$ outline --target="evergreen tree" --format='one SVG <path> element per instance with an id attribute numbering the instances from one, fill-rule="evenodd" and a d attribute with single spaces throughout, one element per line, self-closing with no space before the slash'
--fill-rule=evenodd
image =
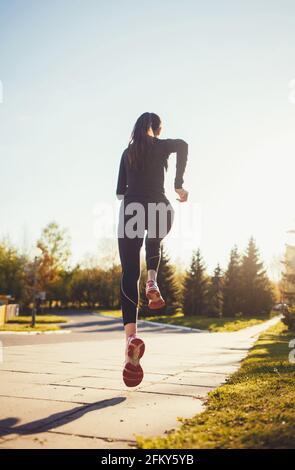
<path id="1" fill-rule="evenodd" d="M 163 245 L 161 247 L 161 258 L 158 271 L 157 280 L 159 287 L 162 296 L 166 302 L 166 313 L 170 313 L 175 310 L 177 306 L 178 292 L 175 280 L 175 267 L 171 263 L 170 259 Z"/>
<path id="2" fill-rule="evenodd" d="M 241 312 L 242 305 L 241 296 L 241 260 L 236 245 L 231 251 L 229 263 L 226 271 L 224 275 L 223 288 L 223 316 L 232 317 L 239 312 Z"/>
<path id="3" fill-rule="evenodd" d="M 242 289 L 242 312 L 246 315 L 255 315 L 269 312 L 274 302 L 272 287 L 262 263 L 259 258 L 259 253 L 253 237 L 251 237 L 249 241 L 246 253 L 243 257 L 241 268 L 242 280 L 241 291 Z"/>
<path id="4" fill-rule="evenodd" d="M 214 275 L 211 277 L 210 284 L 208 290 L 208 301 L 207 310 L 208 316 L 218 317 L 222 316 L 223 296 L 222 287 L 223 281 L 221 268 L 218 264 L 214 271 Z"/>
<path id="5" fill-rule="evenodd" d="M 151 310 L 149 310 L 148 305 L 148 301 L 145 294 L 147 277 L 146 269 L 142 268 L 141 273 L 139 285 L 139 314 L 140 316 L 145 315 L 151 315 Z"/>
<path id="6" fill-rule="evenodd" d="M 195 316 L 205 314 L 207 305 L 207 294 L 208 282 L 206 274 L 205 268 L 201 254 L 199 249 L 193 253 L 191 264 L 189 269 L 186 273 L 184 281 L 183 292 L 183 311 L 185 315 L 190 316 Z"/>
<path id="7" fill-rule="evenodd" d="M 282 277 L 281 284 L 280 282 L 281 289 L 281 293 L 283 301 L 292 305 L 295 303 L 295 244 L 286 243 L 285 252 L 284 258 L 282 262 L 284 266 L 284 271 Z M 295 230 L 289 230 L 288 233 L 295 234 Z"/>

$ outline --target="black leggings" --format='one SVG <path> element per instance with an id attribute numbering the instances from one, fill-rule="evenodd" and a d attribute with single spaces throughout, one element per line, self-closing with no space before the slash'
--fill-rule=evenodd
<path id="1" fill-rule="evenodd" d="M 138 312 L 140 267 L 140 252 L 145 239 L 146 263 L 147 270 L 153 270 L 158 271 L 161 255 L 161 243 L 170 230 L 173 222 L 174 214 L 174 210 L 168 199 L 162 201 L 154 202 L 143 199 L 125 199 L 122 200 L 120 210 L 118 232 L 118 239 L 119 251 L 122 269 L 120 292 L 123 320 L 123 324 L 136 323 Z"/>

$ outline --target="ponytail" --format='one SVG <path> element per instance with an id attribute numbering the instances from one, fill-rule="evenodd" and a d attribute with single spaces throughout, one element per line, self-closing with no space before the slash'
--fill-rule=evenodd
<path id="1" fill-rule="evenodd" d="M 141 115 L 137 120 L 133 129 L 127 150 L 129 163 L 134 168 L 142 171 L 145 167 L 145 161 L 146 155 L 153 144 L 153 138 L 147 133 L 150 128 L 154 131 L 158 129 L 160 125 L 161 121 L 158 115 L 152 113 L 146 112 Z"/>

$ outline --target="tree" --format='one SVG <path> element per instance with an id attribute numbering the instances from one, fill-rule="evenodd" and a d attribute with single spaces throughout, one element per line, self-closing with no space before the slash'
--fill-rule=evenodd
<path id="1" fill-rule="evenodd" d="M 208 290 L 208 303 L 207 308 L 208 316 L 219 317 L 222 315 L 223 297 L 222 287 L 223 281 L 221 268 L 218 264 L 214 271 L 214 275 L 211 277 L 210 284 Z"/>
<path id="2" fill-rule="evenodd" d="M 98 267 L 88 268 L 76 271 L 73 278 L 72 287 L 72 300 L 80 307 L 85 305 L 90 308 L 94 308 L 97 306 L 107 308 L 111 308 L 118 307 L 120 303 L 120 299 L 119 295 L 121 271 L 119 266 L 106 270 L 104 270 Z"/>
<path id="3" fill-rule="evenodd" d="M 258 314 L 269 312 L 274 302 L 274 297 L 272 287 L 262 263 L 259 258 L 259 253 L 253 237 L 251 237 L 249 241 L 245 255 L 244 254 L 241 267 L 242 281 L 241 289 L 242 291 L 242 306 L 241 311 L 246 315 L 260 315 Z"/>
<path id="4" fill-rule="evenodd" d="M 205 268 L 201 254 L 200 249 L 193 253 L 191 264 L 189 269 L 186 273 L 184 281 L 183 292 L 183 308 L 184 314 L 188 316 L 201 315 L 206 312 L 207 303 L 207 299 L 208 279 L 206 273 Z"/>
<path id="5" fill-rule="evenodd" d="M 50 293 L 52 298 L 59 302 L 62 308 L 67 308 L 69 304 L 73 298 L 73 284 L 76 274 L 80 268 L 78 264 L 77 266 L 72 269 L 65 269 L 59 272 L 59 275 L 56 280 L 50 287 Z"/>
<path id="6" fill-rule="evenodd" d="M 92 269 L 83 269 L 76 272 L 73 278 L 72 291 L 72 297 L 74 301 L 78 303 L 79 308 L 86 305 L 87 307 L 94 308 L 96 303 L 97 297 L 98 278 L 96 270 Z"/>
<path id="7" fill-rule="evenodd" d="M 284 258 L 282 262 L 284 266 L 284 270 L 280 284 L 282 297 L 282 301 L 289 303 L 290 305 L 294 304 L 295 300 L 295 244 L 286 243 Z M 295 234 L 295 230 L 291 230 L 287 233 Z"/>
<path id="8" fill-rule="evenodd" d="M 138 312 L 139 316 L 142 316 L 151 314 L 151 312 L 148 307 L 148 301 L 145 294 L 147 277 L 147 273 L 146 272 L 142 272 L 140 276 L 138 289 L 139 287 L 139 305 Z M 144 271 L 143 269 L 140 271 Z"/>
<path id="9" fill-rule="evenodd" d="M 101 277 L 100 276 L 99 293 L 99 304 L 104 306 L 107 308 L 118 308 L 120 305 L 120 294 L 121 272 L 121 266 L 117 264 L 112 264 L 108 269 L 100 271 Z"/>
<path id="10" fill-rule="evenodd" d="M 158 271 L 157 280 L 162 297 L 165 299 L 166 305 L 166 313 L 174 311 L 177 306 L 178 291 L 175 280 L 175 269 L 171 262 L 169 257 L 163 245 L 161 247 L 161 258 Z"/>
<path id="11" fill-rule="evenodd" d="M 43 230 L 40 238 L 37 242 L 37 247 L 41 251 L 41 255 L 38 260 L 38 273 L 37 271 L 38 285 L 39 289 L 46 291 L 49 300 L 54 300 L 54 288 L 59 279 L 61 273 L 68 269 L 68 264 L 70 255 L 69 240 L 66 230 L 60 229 L 57 223 L 51 221 Z"/>
<path id="12" fill-rule="evenodd" d="M 242 307 L 241 298 L 241 258 L 239 254 L 236 246 L 231 250 L 229 263 L 226 271 L 224 275 L 223 290 L 223 315 L 227 317 L 232 317 L 236 314 L 240 312 Z"/>
<path id="13" fill-rule="evenodd" d="M 0 243 L 0 293 L 3 294 L 12 295 L 16 302 L 20 302 L 24 294 L 25 282 L 24 269 L 27 261 L 25 257 L 19 254 L 16 248 L 14 248 L 8 240 L 2 240 Z"/>

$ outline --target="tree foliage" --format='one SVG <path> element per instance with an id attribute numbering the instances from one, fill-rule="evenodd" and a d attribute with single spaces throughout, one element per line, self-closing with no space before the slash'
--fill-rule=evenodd
<path id="1" fill-rule="evenodd" d="M 103 257 L 94 257 L 84 265 L 70 266 L 70 243 L 67 231 L 60 228 L 55 222 L 51 222 L 43 230 L 37 244 L 41 254 L 33 259 L 20 253 L 8 240 L 1 240 L 0 245 L 0 294 L 11 294 L 20 306 L 29 306 L 33 301 L 33 292 L 46 291 L 47 299 L 47 306 L 100 308 L 120 308 L 120 298 L 121 267 L 117 261 L 113 248 L 103 250 Z M 181 305 L 185 316 L 200 316 L 204 315 L 233 317 L 239 314 L 247 316 L 251 316 L 269 312 L 274 302 L 273 287 L 267 275 L 254 240 L 252 237 L 243 256 L 240 255 L 236 246 L 231 250 L 229 262 L 224 274 L 218 264 L 212 276 L 208 275 L 200 250 L 193 252 L 190 266 L 187 271 L 177 272 L 166 250 L 161 245 L 161 256 L 157 280 L 162 294 L 166 302 L 166 308 L 152 313 L 160 315 L 173 312 Z M 145 293 L 146 269 L 142 266 L 140 282 L 140 314 L 151 313 L 148 309 Z"/>
<path id="2" fill-rule="evenodd" d="M 217 317 L 222 316 L 223 302 L 223 280 L 222 271 L 220 265 L 218 264 L 215 269 L 213 275 L 210 280 L 210 283 L 207 294 L 207 312 L 208 316 Z"/>
<path id="3" fill-rule="evenodd" d="M 190 267 L 187 271 L 184 281 L 183 294 L 183 308 L 184 314 L 188 316 L 201 315 L 205 314 L 207 307 L 208 282 L 208 278 L 202 256 L 201 255 L 200 249 L 199 249 L 193 253 Z"/>

